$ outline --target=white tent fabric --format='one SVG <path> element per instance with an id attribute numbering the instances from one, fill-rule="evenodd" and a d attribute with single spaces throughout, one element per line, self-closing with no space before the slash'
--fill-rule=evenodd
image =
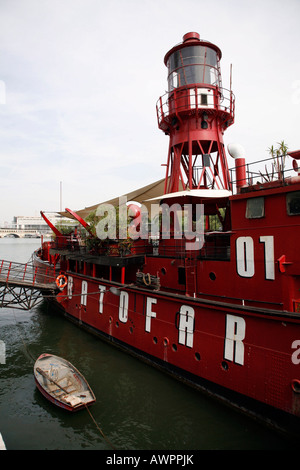
<path id="1" fill-rule="evenodd" d="M 140 204 L 144 204 L 147 208 L 150 207 L 151 203 L 146 201 L 155 198 L 159 195 L 164 193 L 165 178 L 162 179 L 148 185 L 125 194 L 106 201 L 102 201 L 92 206 L 86 207 L 84 209 L 76 210 L 75 211 L 83 220 L 93 211 L 97 209 L 100 204 L 110 204 L 116 206 L 119 204 L 119 198 L 126 198 L 127 202 L 132 201 L 139 202 Z M 61 216 L 69 218 L 74 218 L 68 211 L 64 211 L 59 213 Z"/>

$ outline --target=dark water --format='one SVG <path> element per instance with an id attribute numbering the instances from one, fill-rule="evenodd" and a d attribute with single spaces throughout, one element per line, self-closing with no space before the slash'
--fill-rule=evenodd
<path id="1" fill-rule="evenodd" d="M 43 304 L 29 312 L 12 309 L 0 309 L 0 340 L 6 344 L 6 364 L 0 364 L 0 431 L 8 450 L 112 450 L 109 441 L 119 450 L 155 450 L 166 451 L 184 450 L 288 450 L 296 447 L 284 438 L 174 380 L 79 329 Z M 107 439 L 104 439 L 86 410 L 71 414 L 52 405 L 36 389 L 33 377 L 32 358 L 36 358 L 43 352 L 53 353 L 69 360 L 85 375 L 97 398 L 97 402 L 91 409 L 92 415 Z M 40 240 L 0 239 L 0 259 L 15 260 L 26 263 L 34 249 L 39 246 Z"/>

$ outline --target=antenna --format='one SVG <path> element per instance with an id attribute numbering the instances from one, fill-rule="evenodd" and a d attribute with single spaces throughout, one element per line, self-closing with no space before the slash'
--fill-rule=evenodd
<path id="1" fill-rule="evenodd" d="M 62 212 L 62 181 L 60 181 L 60 212 Z"/>

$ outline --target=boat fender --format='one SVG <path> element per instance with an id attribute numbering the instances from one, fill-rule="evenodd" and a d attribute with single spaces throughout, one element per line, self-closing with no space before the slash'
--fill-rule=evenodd
<path id="1" fill-rule="evenodd" d="M 56 279 L 56 283 L 57 287 L 61 290 L 63 290 L 67 284 L 68 281 L 66 276 L 64 275 L 59 275 Z"/>

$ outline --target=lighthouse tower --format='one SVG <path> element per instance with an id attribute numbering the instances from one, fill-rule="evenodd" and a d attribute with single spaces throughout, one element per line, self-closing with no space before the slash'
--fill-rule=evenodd
<path id="1" fill-rule="evenodd" d="M 191 32 L 184 35 L 183 42 L 175 46 L 165 55 L 164 62 L 168 69 L 168 92 L 157 101 L 157 109 L 158 126 L 170 137 L 166 172 L 165 193 L 176 192 L 183 189 L 231 189 L 231 185 L 223 141 L 224 130 L 234 122 L 234 97 L 231 90 L 226 90 L 222 87 L 220 66 L 221 50 L 215 45 L 209 42 L 201 40 L 198 33 Z"/>

